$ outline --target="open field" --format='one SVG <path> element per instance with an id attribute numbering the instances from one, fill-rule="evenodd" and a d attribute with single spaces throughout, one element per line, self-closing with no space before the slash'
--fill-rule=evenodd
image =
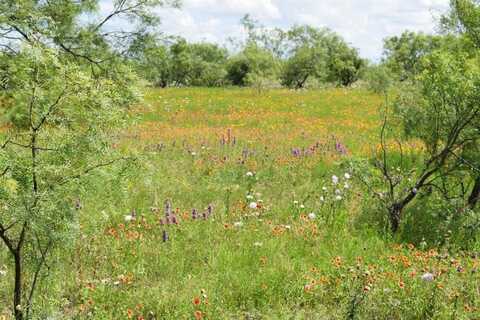
<path id="1" fill-rule="evenodd" d="M 248 89 L 197 89 L 150 90 L 146 92 L 146 103 L 131 111 L 135 119 L 115 142 L 117 148 L 136 155 L 141 161 L 121 175 L 106 170 L 101 172 L 103 184 L 93 178 L 79 197 L 82 207 L 77 211 L 81 227 L 72 247 L 60 254 L 67 263 L 49 264 L 50 277 L 37 300 L 46 317 L 53 309 L 63 311 L 51 319 L 73 318 L 81 319 L 480 319 L 480 298 L 479 259 L 474 254 L 453 256 L 424 244 L 397 244 L 366 227 L 357 228 L 365 214 L 364 205 L 368 201 L 359 182 L 346 165 L 351 158 L 366 157 L 377 148 L 382 97 L 360 90 L 332 89 L 318 91 L 271 90 L 261 93 Z M 0 301 L 8 301 L 7 290 L 10 283 L 0 276 Z"/>

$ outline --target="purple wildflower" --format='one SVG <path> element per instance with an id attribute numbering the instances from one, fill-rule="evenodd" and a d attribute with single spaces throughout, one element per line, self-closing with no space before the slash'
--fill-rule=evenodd
<path id="1" fill-rule="evenodd" d="M 347 154 L 347 150 L 345 146 L 346 145 L 344 145 L 340 142 L 337 141 L 335 145 L 335 148 L 338 153 L 342 155 L 346 155 Z"/>
<path id="2" fill-rule="evenodd" d="M 178 221 L 176 215 L 172 215 L 170 220 L 172 224 L 178 224 Z"/>
<path id="3" fill-rule="evenodd" d="M 167 218 L 168 220 L 168 218 L 172 213 L 172 206 L 170 201 L 168 200 L 166 200 L 165 203 L 165 215 Z"/>

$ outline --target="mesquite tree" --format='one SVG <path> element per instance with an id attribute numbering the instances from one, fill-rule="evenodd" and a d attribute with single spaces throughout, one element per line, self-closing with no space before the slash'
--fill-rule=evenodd
<path id="1" fill-rule="evenodd" d="M 442 18 L 443 30 L 449 33 L 443 40 L 444 44 L 430 49 L 417 61 L 416 76 L 411 78 L 411 82 L 399 88 L 400 93 L 395 102 L 395 113 L 387 112 L 382 128 L 380 149 L 374 165 L 381 173 L 381 191 L 375 189 L 376 182 L 363 180 L 383 204 L 387 211 L 392 231 L 396 233 L 401 223 L 405 208 L 421 196 L 427 197 L 435 193 L 456 207 L 458 214 L 467 210 L 475 210 L 480 197 L 480 161 L 478 161 L 480 134 L 480 49 L 480 8 L 478 0 L 452 0 L 450 13 Z M 415 150 L 415 154 L 405 155 L 403 146 L 399 139 L 393 139 L 389 132 L 392 114 L 395 116 L 395 123 L 402 125 L 407 137 L 421 140 L 423 148 Z"/>
<path id="2" fill-rule="evenodd" d="M 70 0 L 6 0 L 0 2 L 0 112 L 2 123 L 0 134 L 0 238 L 11 259 L 13 266 L 13 289 L 12 310 L 16 320 L 29 318 L 35 310 L 34 305 L 35 289 L 39 286 L 44 266 L 57 247 L 71 237 L 78 226 L 73 203 L 82 178 L 97 169 L 129 159 L 112 151 L 112 135 L 123 121 L 126 107 L 134 101 L 136 96 L 134 88 L 135 78 L 123 62 L 122 49 L 157 21 L 152 11 L 155 6 L 178 3 L 155 0 L 114 0 L 112 12 L 104 16 L 99 15 L 99 0 L 74 1 Z M 110 21 L 124 18 L 131 22 L 130 30 L 115 31 L 107 27 Z"/>
<path id="3" fill-rule="evenodd" d="M 396 101 L 396 115 L 403 124 L 408 136 L 421 139 L 424 145 L 417 155 L 418 161 L 405 165 L 402 143 L 398 141 L 393 144 L 397 146 L 395 153 L 387 140 L 388 121 L 386 117 L 382 130 L 380 152 L 375 163 L 382 174 L 386 188 L 381 192 L 377 192 L 388 211 L 392 231 L 396 232 L 400 225 L 405 208 L 421 194 L 429 193 L 433 190 L 439 191 L 446 195 L 458 186 L 459 172 L 469 172 L 477 169 L 463 156 L 476 145 L 479 137 L 480 109 L 480 67 L 478 58 L 444 52 L 436 52 L 424 60 L 425 70 L 415 83 L 402 93 Z"/>

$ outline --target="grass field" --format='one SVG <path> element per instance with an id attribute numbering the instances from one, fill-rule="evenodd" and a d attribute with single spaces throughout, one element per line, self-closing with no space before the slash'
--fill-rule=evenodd
<path id="1" fill-rule="evenodd" d="M 197 89 L 154 90 L 146 92 L 146 102 L 131 112 L 136 118 L 115 142 L 118 147 L 139 157 L 136 166 L 120 175 L 101 172 L 103 184 L 89 183 L 80 197 L 83 209 L 79 210 L 80 230 L 74 245 L 55 265 L 50 265 L 50 278 L 44 284 L 51 294 L 40 294 L 38 302 L 48 316 L 52 310 L 63 310 L 56 318 L 99 319 L 480 319 L 480 302 L 479 259 L 471 254 L 454 256 L 426 245 L 400 244 L 378 235 L 373 229 L 356 227 L 367 209 L 362 187 L 345 164 L 350 159 L 369 156 L 377 147 L 382 98 L 362 90 L 331 89 L 319 91 L 272 90 L 261 93 L 248 89 Z M 8 283 L 0 277 L 0 300 L 7 301 Z"/>

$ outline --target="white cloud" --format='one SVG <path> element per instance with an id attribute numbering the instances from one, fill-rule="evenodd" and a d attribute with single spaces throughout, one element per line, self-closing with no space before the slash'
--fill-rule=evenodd
<path id="1" fill-rule="evenodd" d="M 262 19 L 277 19 L 281 18 L 281 14 L 279 8 L 274 4 L 273 0 L 184 0 L 184 8 L 188 8 L 194 10 L 203 10 L 214 13 L 229 15 L 242 15 L 247 13 L 251 13 Z"/>

